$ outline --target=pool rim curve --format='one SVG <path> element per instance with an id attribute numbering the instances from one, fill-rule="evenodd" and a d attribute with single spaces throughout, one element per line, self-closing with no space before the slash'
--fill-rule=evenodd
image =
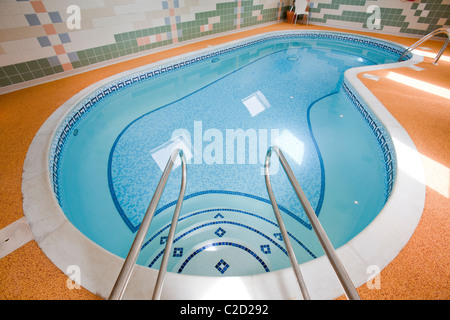
<path id="1" fill-rule="evenodd" d="M 72 265 L 80 266 L 81 273 L 81 285 L 90 291 L 104 298 L 108 297 L 116 278 L 124 260 L 104 249 L 85 236 L 66 218 L 54 194 L 49 169 L 49 158 L 53 140 L 59 126 L 75 106 L 87 96 L 109 82 L 154 66 L 162 66 L 172 61 L 199 54 L 227 46 L 274 34 L 316 32 L 343 34 L 371 39 L 406 48 L 401 44 L 356 34 L 333 31 L 310 30 L 275 31 L 247 37 L 163 60 L 108 77 L 87 87 L 72 97 L 54 112 L 40 128 L 29 147 L 23 168 L 22 187 L 24 212 L 38 245 L 51 261 L 64 273 L 69 276 L 67 268 Z M 344 77 L 353 89 L 365 102 L 391 135 L 397 160 L 397 171 L 391 195 L 380 213 L 364 230 L 336 250 L 356 287 L 362 285 L 369 280 L 368 266 L 377 265 L 380 271 L 390 263 L 410 239 L 420 219 L 424 207 L 425 195 L 424 175 L 418 152 L 408 134 L 397 121 L 362 83 L 357 77 L 358 73 L 374 70 L 389 69 L 410 66 L 422 61 L 422 57 L 413 54 L 411 59 L 403 62 L 355 68 L 346 71 Z M 250 276 L 218 278 L 183 275 L 168 273 L 163 290 L 162 299 L 221 299 L 225 298 L 242 299 L 301 299 L 300 291 L 295 283 L 291 268 Z M 313 299 L 332 299 L 340 296 L 343 292 L 326 257 L 323 256 L 300 265 L 308 289 Z M 157 270 L 137 265 L 125 297 L 129 299 L 151 298 Z M 234 289 L 229 296 L 222 295 L 226 288 Z M 415 178 L 411 177 L 409 172 L 414 172 Z M 183 280 L 183 286 L 178 283 Z"/>

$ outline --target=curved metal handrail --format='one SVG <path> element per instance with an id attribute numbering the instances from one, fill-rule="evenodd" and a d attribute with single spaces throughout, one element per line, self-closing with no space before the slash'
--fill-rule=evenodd
<path id="1" fill-rule="evenodd" d="M 437 29 L 426 35 L 407 49 L 405 50 L 397 61 L 398 62 L 402 61 L 402 60 L 405 56 L 411 52 L 421 44 L 435 35 L 443 33 L 447 35 L 448 37 L 446 41 L 437 55 L 433 64 L 437 64 L 438 61 L 449 43 L 450 39 L 450 27 L 444 27 Z"/>
<path id="2" fill-rule="evenodd" d="M 288 251 L 289 257 L 298 281 L 300 288 L 305 299 L 310 299 L 308 294 L 296 259 L 280 214 L 276 200 L 271 186 L 269 177 L 270 157 L 273 150 L 277 154 L 280 161 L 302 206 L 305 211 L 314 230 L 341 284 L 347 297 L 352 300 L 359 300 L 360 298 L 351 280 L 336 253 L 326 233 L 320 223 L 315 213 L 288 163 L 280 149 L 275 146 L 271 146 L 267 152 L 265 162 L 265 175 L 266 185 L 273 208 Z"/>
<path id="3" fill-rule="evenodd" d="M 186 186 L 186 160 L 182 149 L 175 149 L 172 153 L 169 159 L 144 217 L 122 268 L 109 297 L 109 300 L 118 300 L 122 299 L 129 281 L 148 230 L 170 173 L 176 158 L 179 154 L 182 164 L 182 180 L 181 187 L 177 203 L 175 209 L 164 253 L 155 286 L 152 299 L 160 299 L 162 287 L 167 266 L 169 255 L 173 241 L 176 226 L 184 197 Z"/>

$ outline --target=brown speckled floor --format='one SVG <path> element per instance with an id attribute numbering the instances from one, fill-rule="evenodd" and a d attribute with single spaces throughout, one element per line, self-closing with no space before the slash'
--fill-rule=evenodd
<path id="1" fill-rule="evenodd" d="M 450 100 L 388 79 L 388 71 L 369 72 L 380 77 L 379 81 L 361 78 L 363 82 L 377 97 L 402 125 L 412 138 L 418 150 L 422 154 L 427 184 L 425 209 L 421 220 L 410 241 L 395 259 L 381 273 L 381 289 L 368 289 L 365 284 L 358 289 L 362 299 L 450 299 L 450 258 L 449 241 L 450 211 L 448 171 L 450 166 Z M 291 24 L 281 23 L 186 45 L 87 72 L 0 96 L 0 229 L 23 217 L 21 186 L 22 169 L 27 150 L 36 132 L 44 122 L 56 109 L 73 95 L 91 84 L 108 76 L 165 58 L 224 42 L 264 32 L 294 28 Z M 0 259 L 0 299 L 100 299 L 85 289 L 67 289 L 67 277 L 47 259 L 35 241 L 31 241 L 12 253 Z M 394 72 L 450 89 L 450 47 L 437 67 L 431 64 L 432 60 L 428 57 L 419 65 L 427 70 L 417 71 L 407 68 L 396 68 Z M 410 45 L 418 39 L 349 31 L 355 33 L 368 35 Z M 443 42 L 428 41 L 422 45 L 430 48 L 436 54 Z M 309 25 L 309 29 L 348 31 Z M 306 28 L 302 25 L 295 25 L 295 29 Z"/>

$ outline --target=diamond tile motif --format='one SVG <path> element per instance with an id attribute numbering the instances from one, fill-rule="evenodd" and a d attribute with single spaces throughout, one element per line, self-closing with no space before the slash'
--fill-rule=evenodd
<path id="1" fill-rule="evenodd" d="M 183 254 L 183 248 L 174 248 L 173 255 L 173 257 L 181 257 Z"/>
<path id="2" fill-rule="evenodd" d="M 226 231 L 219 227 L 215 232 L 215 234 L 219 237 L 223 237 L 221 236 L 225 235 Z"/>
<path id="3" fill-rule="evenodd" d="M 261 246 L 261 251 L 266 254 L 270 254 L 271 253 L 270 246 L 268 245 L 261 245 L 260 248 Z"/>
<path id="4" fill-rule="evenodd" d="M 222 259 L 215 265 L 215 268 L 222 274 L 224 274 L 227 270 L 229 268 L 229 264 L 227 263 Z"/>
<path id="5" fill-rule="evenodd" d="M 219 213 L 215 216 L 214 217 L 215 219 L 220 218 L 224 218 L 224 216 L 220 213 Z"/>
<path id="6" fill-rule="evenodd" d="M 166 236 L 162 236 L 160 239 L 160 244 L 163 244 L 167 242 L 168 237 Z"/>
<path id="7" fill-rule="evenodd" d="M 277 239 L 282 240 L 283 240 L 282 234 L 280 233 L 274 233 L 274 235 Z"/>

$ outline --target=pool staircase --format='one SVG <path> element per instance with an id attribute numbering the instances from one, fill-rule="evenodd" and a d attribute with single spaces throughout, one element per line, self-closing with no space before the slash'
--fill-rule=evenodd
<path id="1" fill-rule="evenodd" d="M 359 296 L 311 206 L 280 149 L 273 146 L 268 149 L 265 162 L 265 175 L 266 185 L 272 207 L 276 217 L 277 223 L 251 212 L 237 209 L 225 208 L 215 208 L 195 211 L 179 220 L 179 216 L 186 188 L 186 160 L 182 150 L 178 148 L 172 152 L 152 199 L 114 286 L 109 297 L 110 300 L 119 300 L 123 297 L 139 255 L 147 251 L 147 265 L 152 266 L 158 261 L 160 265 L 152 299 L 160 299 L 165 274 L 167 270 L 170 253 L 174 256 L 181 256 L 187 247 L 190 255 L 175 266 L 171 265 L 171 270 L 180 273 L 189 266 L 192 257 L 203 251 L 208 250 L 216 251 L 219 246 L 222 250 L 238 248 L 253 257 L 252 262 L 253 266 L 246 262 L 245 265 L 250 268 L 259 268 L 263 271 L 269 271 L 270 264 L 262 256 L 268 253 L 274 253 L 278 259 L 288 256 L 303 298 L 309 300 L 310 296 L 306 287 L 290 238 L 295 240 L 293 245 L 302 247 L 304 252 L 314 255 L 311 251 L 287 231 L 272 189 L 270 178 L 270 158 L 273 152 L 277 155 L 306 214 L 316 235 L 336 274 L 348 299 L 359 300 Z M 175 161 L 178 155 L 181 159 L 182 167 L 182 181 L 179 195 L 171 223 L 167 223 L 161 226 L 151 239 L 144 241 L 166 183 Z M 243 241 L 240 236 L 243 232 L 265 240 L 267 245 L 256 246 Z M 218 259 L 215 269 L 223 274 L 229 270 L 230 260 L 225 259 Z M 262 227 L 254 228 L 255 220 L 263 221 Z M 175 230 L 179 224 L 181 231 L 174 240 Z M 232 254 L 228 255 L 229 259 L 237 258 L 235 249 Z M 162 232 L 169 229 L 168 237 Z M 172 247 L 175 242 L 176 246 L 172 253 Z M 194 240 L 189 236 L 195 233 Z M 211 233 L 216 234 L 212 240 Z M 231 225 L 232 229 L 226 228 Z M 283 241 L 285 248 L 281 245 Z"/>
<path id="2" fill-rule="evenodd" d="M 445 34 L 447 35 L 447 39 L 442 47 L 438 53 L 433 64 L 437 65 L 437 63 L 443 53 L 447 47 L 450 41 L 450 27 L 444 27 L 437 29 L 426 35 L 403 52 L 397 62 L 401 62 L 403 58 L 415 49 L 424 42 L 431 38 L 432 37 L 439 34 Z"/>

